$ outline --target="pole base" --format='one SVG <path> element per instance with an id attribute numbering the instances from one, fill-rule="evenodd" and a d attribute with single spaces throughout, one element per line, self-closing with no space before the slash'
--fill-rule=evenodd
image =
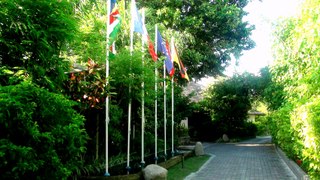
<path id="1" fill-rule="evenodd" d="M 145 162 L 143 161 L 140 162 L 141 169 L 143 169 L 145 165 Z"/>
<path id="2" fill-rule="evenodd" d="M 128 174 L 130 174 L 131 168 L 132 167 L 128 166 L 126 167 L 127 173 Z"/>
<path id="3" fill-rule="evenodd" d="M 154 157 L 155 163 L 156 164 L 157 164 L 158 158 L 157 156 Z"/>
<path id="4" fill-rule="evenodd" d="M 175 155 L 175 152 L 173 150 L 171 153 L 172 157 L 176 156 Z"/>

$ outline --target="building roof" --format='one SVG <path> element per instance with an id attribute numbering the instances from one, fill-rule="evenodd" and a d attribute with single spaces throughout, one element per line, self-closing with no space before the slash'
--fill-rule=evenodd
<path id="1" fill-rule="evenodd" d="M 267 115 L 265 113 L 258 111 L 249 111 L 248 114 L 251 115 L 262 116 Z"/>

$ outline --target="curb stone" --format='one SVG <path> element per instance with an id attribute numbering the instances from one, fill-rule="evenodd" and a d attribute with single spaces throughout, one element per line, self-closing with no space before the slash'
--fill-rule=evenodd
<path id="1" fill-rule="evenodd" d="M 277 153 L 287 165 L 293 173 L 297 178 L 297 179 L 302 180 L 310 180 L 309 174 L 308 176 L 295 162 L 288 158 L 285 154 L 281 149 L 281 148 L 275 145 L 275 148 Z"/>

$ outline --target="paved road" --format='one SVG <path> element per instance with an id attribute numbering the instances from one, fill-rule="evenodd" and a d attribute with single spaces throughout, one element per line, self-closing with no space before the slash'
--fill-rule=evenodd
<path id="1" fill-rule="evenodd" d="M 271 137 L 259 137 L 257 138 L 237 143 L 217 144 L 219 143 L 203 143 L 204 149 L 206 154 L 212 154 L 211 158 L 201 167 L 199 171 L 190 175 L 185 179 L 190 180 L 263 180 L 297 180 L 296 176 L 291 171 L 277 153 L 271 141 Z"/>

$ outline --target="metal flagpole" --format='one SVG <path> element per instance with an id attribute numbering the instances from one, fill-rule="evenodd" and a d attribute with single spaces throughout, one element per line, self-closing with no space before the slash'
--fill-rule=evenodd
<path id="1" fill-rule="evenodd" d="M 157 107 L 157 94 L 158 90 L 157 83 L 158 72 L 157 65 L 155 62 L 155 164 L 157 164 L 158 157 L 157 156 L 157 128 L 158 124 L 157 117 L 157 110 L 158 112 Z M 157 55 L 157 25 L 155 25 L 155 52 Z"/>
<path id="2" fill-rule="evenodd" d="M 171 124 L 172 128 L 171 126 L 172 130 L 172 149 L 171 153 L 173 157 L 174 155 L 174 75 L 172 75 L 171 83 L 172 89 L 171 87 L 172 91 L 172 117 Z M 173 57 L 172 54 L 174 46 L 174 40 L 175 39 L 171 38 L 171 57 Z M 174 67 L 174 63 L 172 58 L 173 69 Z"/>
<path id="3" fill-rule="evenodd" d="M 130 166 L 130 144 L 131 126 L 131 111 L 132 101 L 131 97 L 129 97 L 128 110 L 128 128 L 127 145 L 127 165 L 126 170 L 127 168 L 127 174 L 129 174 L 131 169 Z M 131 19 L 130 32 L 130 54 L 132 58 L 133 50 L 133 29 L 134 23 L 132 19 Z M 129 84 L 129 96 L 131 96 L 131 84 Z M 131 1 L 131 12 L 133 8 L 133 1 Z M 130 63 L 130 73 L 131 71 L 131 61 Z M 131 17 L 132 18 L 132 14 Z"/>
<path id="4" fill-rule="evenodd" d="M 143 79 L 142 86 L 142 111 L 141 128 L 141 168 L 143 168 L 145 163 L 144 158 L 144 135 L 145 119 L 145 115 L 144 104 L 145 106 L 144 97 L 145 94 L 144 89 L 144 81 Z M 142 39 L 142 65 L 144 68 L 144 41 L 142 36 L 141 40 Z M 142 24 L 144 24 L 145 18 L 144 8 L 143 10 L 142 8 Z M 144 69 L 143 71 L 143 76 L 144 74 Z M 144 33 L 146 33 L 145 31 Z"/>
<path id="5" fill-rule="evenodd" d="M 109 31 L 110 31 L 108 27 L 109 27 L 110 4 L 110 0 L 108 0 L 106 1 L 107 11 L 107 18 L 106 27 L 107 31 L 106 38 L 106 86 L 108 85 L 109 69 L 109 50 L 108 46 L 109 42 Z M 106 135 L 105 133 L 106 139 L 105 145 L 106 151 L 105 168 L 105 176 L 110 176 L 109 172 L 108 171 L 108 151 L 108 127 L 110 119 L 109 118 L 109 97 L 107 94 L 106 101 L 106 105 L 105 109 L 106 117 L 105 122 L 106 120 Z"/>
<path id="6" fill-rule="evenodd" d="M 172 88 L 172 118 L 171 122 L 172 128 L 172 149 L 171 153 L 173 157 L 174 155 L 174 76 L 173 74 L 171 82 Z"/>
<path id="7" fill-rule="evenodd" d="M 166 148 L 167 150 L 166 143 L 167 145 L 166 139 L 167 141 L 166 136 L 166 127 L 167 123 L 166 112 L 166 69 L 165 60 L 164 62 L 163 69 L 164 85 L 163 83 L 164 87 L 163 89 L 164 95 L 164 151 L 165 161 L 167 157 Z"/>

